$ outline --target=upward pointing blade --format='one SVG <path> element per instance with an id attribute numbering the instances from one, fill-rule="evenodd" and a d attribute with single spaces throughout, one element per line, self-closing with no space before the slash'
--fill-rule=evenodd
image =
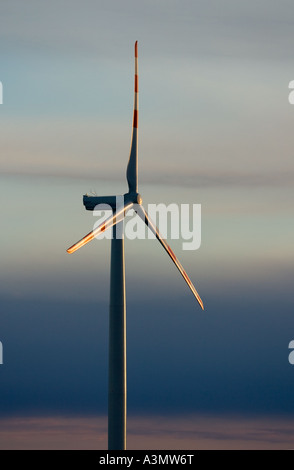
<path id="1" fill-rule="evenodd" d="M 126 174 L 129 188 L 129 192 L 138 192 L 138 106 L 138 98 L 139 94 L 138 85 L 138 65 L 137 40 L 135 43 L 135 70 L 134 93 L 134 100 L 133 123 L 132 137 L 131 144 L 130 153 L 128 165 Z"/>
<path id="2" fill-rule="evenodd" d="M 66 250 L 70 254 L 76 251 L 83 246 L 91 241 L 97 236 L 118 223 L 123 220 L 125 216 L 125 212 L 132 207 L 133 203 L 128 203 L 122 208 L 113 213 L 106 221 L 101 224 L 94 230 L 89 233 L 79 241 Z"/>
<path id="3" fill-rule="evenodd" d="M 153 223 L 145 210 L 142 206 L 136 206 L 136 211 L 137 213 L 145 223 L 148 227 L 154 234 L 159 241 L 174 263 L 178 269 L 191 290 L 203 310 L 204 310 L 204 306 L 201 298 L 193 284 L 176 256 L 166 241 L 161 235 L 157 227 Z"/>

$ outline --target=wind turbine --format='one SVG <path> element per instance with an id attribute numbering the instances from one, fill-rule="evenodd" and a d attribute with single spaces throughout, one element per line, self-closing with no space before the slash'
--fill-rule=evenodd
<path id="1" fill-rule="evenodd" d="M 158 229 L 150 219 L 142 204 L 142 199 L 138 191 L 138 57 L 137 40 L 135 46 L 135 73 L 134 96 L 133 125 L 129 160 L 126 174 L 129 191 L 123 195 L 123 202 L 122 206 L 117 206 L 117 196 L 83 196 L 83 202 L 86 209 L 93 211 L 98 204 L 106 204 L 112 208 L 112 215 L 79 241 L 67 249 L 67 253 L 73 253 L 112 226 L 110 284 L 109 334 L 109 366 L 108 389 L 108 450 L 126 450 L 126 307 L 125 284 L 124 242 L 123 233 L 123 220 L 128 210 L 133 208 L 145 223 L 163 247 L 179 271 L 203 310 L 203 302 L 180 262 L 166 241 L 161 235 Z"/>

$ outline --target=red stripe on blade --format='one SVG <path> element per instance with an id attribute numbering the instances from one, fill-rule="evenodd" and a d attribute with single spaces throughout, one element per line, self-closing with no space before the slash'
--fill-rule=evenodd
<path id="1" fill-rule="evenodd" d="M 134 110 L 133 121 L 133 126 L 134 128 L 138 128 L 138 111 L 136 110 Z"/>
<path id="2" fill-rule="evenodd" d="M 171 257 L 172 257 L 173 261 L 176 261 L 176 257 L 174 253 L 170 247 L 169 245 L 168 247 L 168 252 Z"/>
<path id="3" fill-rule="evenodd" d="M 138 76 L 139 75 L 135 74 L 135 92 L 138 93 Z"/>

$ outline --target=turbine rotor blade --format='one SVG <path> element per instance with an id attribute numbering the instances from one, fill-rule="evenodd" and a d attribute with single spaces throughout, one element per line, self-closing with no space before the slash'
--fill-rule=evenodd
<path id="1" fill-rule="evenodd" d="M 170 247 L 167 242 L 161 235 L 158 229 L 149 217 L 145 209 L 141 206 L 135 208 L 137 213 L 156 237 L 161 244 L 180 272 L 185 281 L 194 295 L 203 311 L 204 309 L 203 302 L 192 282 L 188 276 L 180 262 Z"/>
<path id="2" fill-rule="evenodd" d="M 91 241 L 97 236 L 105 231 L 123 220 L 125 216 L 126 211 L 130 209 L 134 204 L 131 202 L 114 212 L 106 221 L 101 224 L 95 229 L 89 233 L 79 241 L 66 250 L 69 254 L 73 253 Z"/>
<path id="3" fill-rule="evenodd" d="M 134 93 L 134 100 L 133 121 L 133 125 L 131 143 L 130 153 L 128 165 L 126 174 L 129 188 L 129 192 L 138 192 L 138 116 L 139 104 L 138 75 L 138 51 L 137 47 L 138 41 L 135 41 L 135 70 Z"/>

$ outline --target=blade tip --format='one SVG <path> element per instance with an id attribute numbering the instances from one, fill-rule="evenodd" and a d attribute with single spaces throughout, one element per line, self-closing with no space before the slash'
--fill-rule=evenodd
<path id="1" fill-rule="evenodd" d="M 202 310 L 203 312 L 204 310 L 204 305 L 202 299 L 200 297 L 196 297 L 197 300 Z"/>

